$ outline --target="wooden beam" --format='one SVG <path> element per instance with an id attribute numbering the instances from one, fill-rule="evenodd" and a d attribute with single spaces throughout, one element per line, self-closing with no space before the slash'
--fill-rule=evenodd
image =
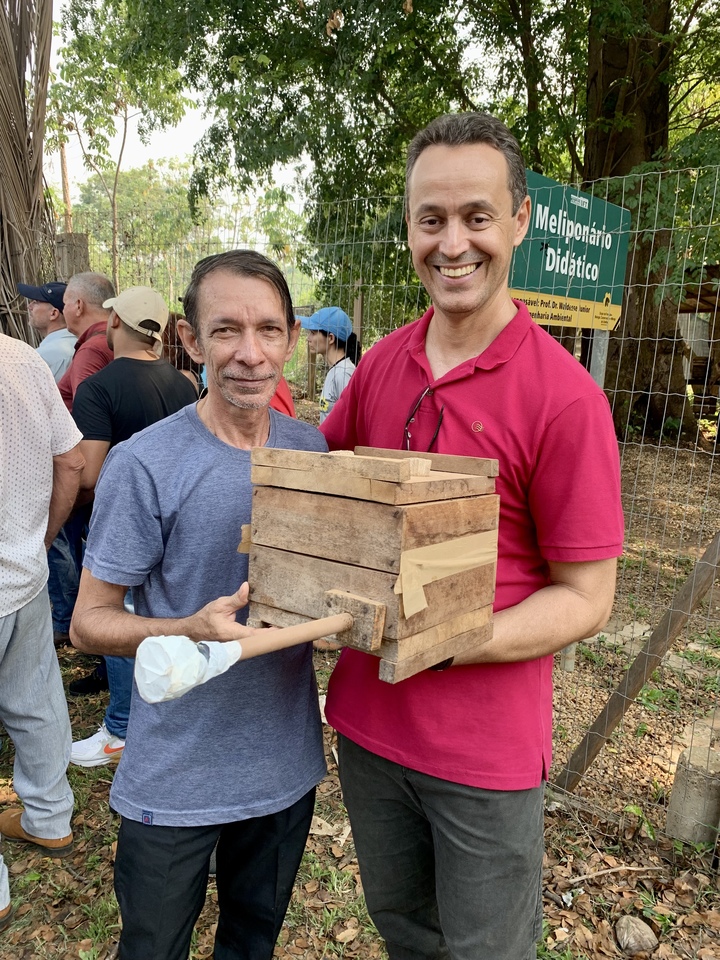
<path id="1" fill-rule="evenodd" d="M 716 576 L 720 552 L 720 532 L 718 532 L 665 613 L 659 624 L 648 639 L 623 679 L 611 696 L 601 712 L 554 782 L 560 788 L 572 792 L 620 722 L 626 711 L 653 672 L 657 668 L 699 603 L 710 588 Z"/>

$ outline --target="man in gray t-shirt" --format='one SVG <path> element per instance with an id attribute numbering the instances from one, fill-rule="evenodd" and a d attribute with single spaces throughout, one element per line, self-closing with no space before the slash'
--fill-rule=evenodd
<path id="1" fill-rule="evenodd" d="M 248 250 L 211 256 L 197 264 L 184 300 L 187 319 L 178 325 L 186 350 L 208 370 L 208 393 L 202 400 L 116 446 L 108 456 L 98 482 L 81 586 L 71 632 L 76 647 L 89 651 L 128 657 L 148 635 L 186 635 L 195 640 L 240 640 L 251 649 L 253 632 L 244 626 L 247 598 L 247 556 L 237 552 L 241 526 L 251 519 L 250 447 L 261 445 L 319 451 L 327 447 L 316 429 L 275 412 L 268 405 L 299 335 L 286 282 L 273 262 Z M 122 815 L 114 877 L 123 924 L 119 948 L 122 960 L 187 960 L 194 925 L 204 901 L 210 854 L 217 841 L 218 923 L 214 955 L 219 960 L 271 960 L 311 821 L 315 787 L 325 772 L 319 713 L 309 644 L 241 661 L 222 676 L 176 700 L 151 706 L 134 689 L 125 749 L 111 791 L 111 805 Z M 125 588 L 132 587 L 135 615 L 123 610 Z"/>

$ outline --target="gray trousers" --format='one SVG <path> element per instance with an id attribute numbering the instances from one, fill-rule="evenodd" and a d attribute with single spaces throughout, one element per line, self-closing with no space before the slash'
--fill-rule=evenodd
<path id="1" fill-rule="evenodd" d="M 13 786 L 24 806 L 22 825 L 29 834 L 46 839 L 58 839 L 69 835 L 74 798 L 66 776 L 71 747 L 71 727 L 57 657 L 54 647 L 52 621 L 47 589 L 43 588 L 39 595 L 15 612 L 0 618 L 0 718 L 15 747 Z M 9 903 L 7 871 L 0 855 L 0 910 Z"/>
<path id="2" fill-rule="evenodd" d="M 525 791 L 492 791 L 460 785 L 407 769 L 367 751 L 339 735 L 339 774 L 352 828 L 368 910 L 385 942 L 391 960 L 534 960 L 542 930 L 543 786 Z"/>

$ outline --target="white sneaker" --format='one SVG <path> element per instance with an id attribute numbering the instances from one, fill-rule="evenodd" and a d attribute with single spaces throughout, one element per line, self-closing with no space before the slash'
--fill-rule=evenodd
<path id="1" fill-rule="evenodd" d="M 73 742 L 70 761 L 72 764 L 84 767 L 91 767 L 116 762 L 122 754 L 125 745 L 125 741 L 109 733 L 104 722 L 94 735 L 84 740 Z"/>

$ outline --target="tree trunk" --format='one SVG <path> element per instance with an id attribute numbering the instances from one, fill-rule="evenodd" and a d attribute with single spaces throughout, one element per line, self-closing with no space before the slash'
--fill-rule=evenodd
<path id="1" fill-rule="evenodd" d="M 596 180 L 628 175 L 637 165 L 663 157 L 668 147 L 669 92 L 671 0 L 631 0 L 618 9 L 618 20 L 597 0 L 590 17 L 588 59 L 588 115 L 585 145 L 584 181 L 589 185 Z M 682 365 L 683 344 L 677 322 L 677 305 L 665 295 L 667 268 L 650 270 L 651 261 L 669 263 L 669 258 L 657 255 L 659 250 L 670 245 L 669 229 L 634 234 L 631 246 L 631 268 L 620 325 L 611 333 L 605 382 L 619 436 L 632 436 L 636 430 L 661 431 L 669 419 L 682 423 L 685 430 L 694 431 L 694 418 L 686 397 L 686 385 Z M 621 15 L 630 11 L 631 32 L 623 26 Z"/>

